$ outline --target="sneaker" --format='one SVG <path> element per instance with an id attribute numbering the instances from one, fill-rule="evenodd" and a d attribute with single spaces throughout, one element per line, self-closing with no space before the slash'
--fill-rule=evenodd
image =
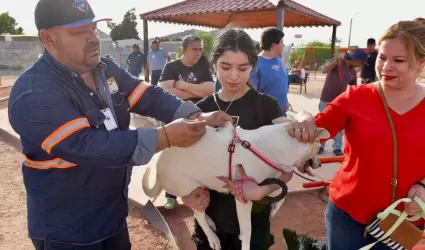
<path id="1" fill-rule="evenodd" d="M 172 198 L 166 198 L 166 202 L 164 206 L 165 209 L 169 209 L 170 210 L 175 208 L 176 204 L 176 199 Z"/>
<path id="2" fill-rule="evenodd" d="M 341 149 L 337 149 L 333 150 L 333 152 L 336 156 L 340 156 L 344 155 L 344 154 Z"/>
<path id="3" fill-rule="evenodd" d="M 318 153 L 318 154 L 322 154 L 324 151 L 324 147 L 320 147 Z"/>

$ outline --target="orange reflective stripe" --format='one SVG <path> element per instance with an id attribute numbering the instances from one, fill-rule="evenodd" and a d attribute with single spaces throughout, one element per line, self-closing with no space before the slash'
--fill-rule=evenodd
<path id="1" fill-rule="evenodd" d="M 63 169 L 66 168 L 71 168 L 77 166 L 77 164 L 71 163 L 59 158 L 56 158 L 51 160 L 39 161 L 35 161 L 31 160 L 26 157 L 25 156 L 24 165 L 30 168 L 40 169 L 41 170 L 47 170 L 55 168 Z"/>
<path id="2" fill-rule="evenodd" d="M 139 83 L 139 84 L 133 91 L 128 98 L 129 106 L 129 107 L 131 110 L 134 106 L 139 100 L 143 95 L 149 86 L 149 84 L 143 81 Z"/>
<path id="3" fill-rule="evenodd" d="M 75 132 L 81 129 L 86 127 L 90 127 L 90 125 L 87 119 L 88 118 L 77 118 L 66 123 L 51 133 L 42 143 L 42 148 L 47 152 L 50 154 L 53 147 L 64 140 L 69 136 Z"/>

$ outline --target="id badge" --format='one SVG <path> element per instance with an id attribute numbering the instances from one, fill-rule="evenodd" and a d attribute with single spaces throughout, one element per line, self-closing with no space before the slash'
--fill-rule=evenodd
<path id="1" fill-rule="evenodd" d="M 118 128 L 118 127 L 112 114 L 110 109 L 109 108 L 105 108 L 107 109 L 101 110 L 102 112 L 105 116 L 104 124 L 107 130 L 110 131 L 111 131 Z"/>

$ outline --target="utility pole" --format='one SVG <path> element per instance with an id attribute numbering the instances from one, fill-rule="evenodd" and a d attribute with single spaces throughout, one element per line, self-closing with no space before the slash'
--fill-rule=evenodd
<path id="1" fill-rule="evenodd" d="M 352 26 L 353 17 L 352 19 L 351 17 L 350 22 L 349 34 L 348 45 L 348 49 L 350 47 L 351 41 Z"/>

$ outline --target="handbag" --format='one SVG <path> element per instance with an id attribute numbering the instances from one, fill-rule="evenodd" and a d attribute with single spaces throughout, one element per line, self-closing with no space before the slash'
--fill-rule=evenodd
<path id="1" fill-rule="evenodd" d="M 382 212 L 378 214 L 376 219 L 371 224 L 366 227 L 365 236 L 368 234 L 375 238 L 377 241 L 362 248 L 359 250 L 367 250 L 372 248 L 376 243 L 381 242 L 385 244 L 392 249 L 397 250 L 411 249 L 423 238 L 423 232 L 410 222 L 415 221 L 421 218 L 425 218 L 425 203 L 420 198 L 416 197 L 412 199 L 408 198 L 403 198 L 396 201 L 397 195 L 397 140 L 395 128 L 384 94 L 381 84 L 378 82 L 376 85 L 384 106 L 389 123 L 390 123 L 393 140 L 393 177 L 391 181 L 392 191 L 392 204 Z M 413 201 L 417 202 L 421 208 L 421 211 L 416 215 L 408 219 L 406 212 L 401 212 L 395 209 L 399 204 L 411 202 Z"/>

